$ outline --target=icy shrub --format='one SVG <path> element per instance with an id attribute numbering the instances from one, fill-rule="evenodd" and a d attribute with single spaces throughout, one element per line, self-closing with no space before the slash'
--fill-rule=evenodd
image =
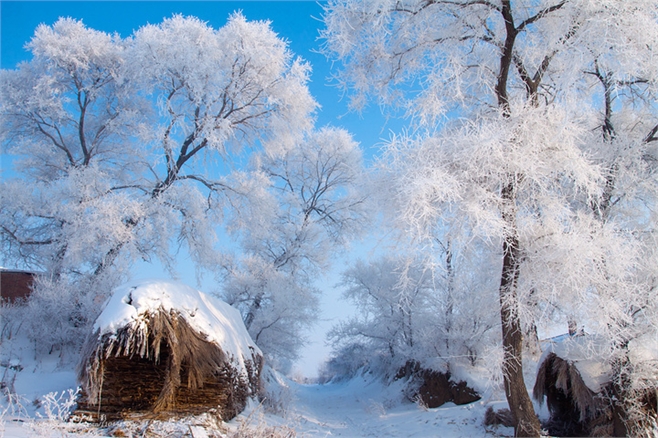
<path id="1" fill-rule="evenodd" d="M 68 420 L 76 406 L 76 400 L 80 392 L 80 388 L 75 390 L 69 389 L 60 393 L 56 392 L 51 392 L 45 395 L 44 396 L 40 404 L 44 411 L 45 417 L 38 413 L 37 416 L 45 418 L 52 421 L 58 421 L 63 422 Z"/>
<path id="2" fill-rule="evenodd" d="M 264 390 L 260 398 L 261 398 L 265 412 L 280 416 L 285 417 L 291 404 L 294 400 L 294 393 L 285 380 L 277 371 L 266 365 L 261 373 Z"/>
<path id="3" fill-rule="evenodd" d="M 57 351 L 63 359 L 77 360 L 77 355 L 90 329 L 93 322 L 99 313 L 106 296 L 107 291 L 111 290 L 112 281 L 105 282 L 98 278 L 94 281 L 88 281 L 76 283 L 69 282 L 62 278 L 56 279 L 41 276 L 35 281 L 34 290 L 27 303 L 24 328 L 28 337 L 35 347 L 35 354 L 50 354 Z"/>
<path id="4" fill-rule="evenodd" d="M 373 358 L 369 356 L 365 346 L 361 344 L 355 343 L 346 346 L 337 351 L 325 362 L 320 367 L 318 380 L 320 384 L 327 383 L 333 380 L 347 379 L 354 376 L 361 370 L 367 367 L 371 363 Z"/>
<path id="5" fill-rule="evenodd" d="M 226 438 L 293 438 L 297 436 L 296 431 L 292 428 L 286 425 L 274 426 L 267 425 L 263 413 L 254 410 L 248 417 L 240 420 L 238 428 L 233 432 L 228 434 Z M 257 412 L 258 414 L 254 416 Z"/>

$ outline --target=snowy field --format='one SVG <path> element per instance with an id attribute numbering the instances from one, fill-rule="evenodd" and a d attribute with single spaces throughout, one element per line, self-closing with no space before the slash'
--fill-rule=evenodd
<path id="1" fill-rule="evenodd" d="M 63 355 L 57 350 L 46 353 L 36 348 L 25 332 L 11 323 L 22 320 L 17 312 L 11 319 L 6 314 L 0 353 L 0 365 L 2 396 L 0 400 L 0 431 L 4 437 L 119 436 L 182 437 L 314 437 L 342 436 L 349 437 L 513 436 L 513 428 L 483 426 L 485 411 L 490 406 L 496 410 L 506 407 L 504 393 L 490 389 L 484 369 L 481 373 L 472 370 L 468 380 L 482 395 L 482 399 L 472 404 L 457 406 L 450 402 L 432 410 L 405 397 L 405 380 L 383 382 L 383 378 L 361 373 L 352 379 L 324 384 L 301 384 L 284 377 L 266 366 L 262 374 L 265 396 L 262 402 L 251 400 L 242 414 L 226 424 L 211 414 L 165 421 L 156 421 L 138 417 L 101 426 L 94 424 L 68 421 L 76 405 L 78 383 L 76 375 L 77 355 Z M 144 313 L 157 308 L 178 309 L 187 321 L 228 350 L 231 357 L 247 357 L 246 352 L 254 348 L 234 309 L 191 288 L 175 283 L 159 281 L 142 283 L 118 289 L 98 319 L 94 331 L 100 334 L 115 333 L 122 326 L 138 326 L 144 322 Z M 24 309 L 19 306 L 3 310 L 19 312 Z M 535 376 L 527 376 L 527 382 L 532 382 Z M 525 368 L 533 371 L 533 364 Z"/>

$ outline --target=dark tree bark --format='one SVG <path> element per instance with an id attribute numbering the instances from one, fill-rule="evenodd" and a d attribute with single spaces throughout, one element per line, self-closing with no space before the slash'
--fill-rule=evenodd
<path id="1" fill-rule="evenodd" d="M 515 191 L 515 181 L 510 181 L 503 189 L 501 194 L 504 203 L 502 213 L 503 219 L 509 227 L 503 242 L 503 263 L 501 275 L 500 290 L 501 322 L 504 354 L 503 365 L 503 374 L 505 391 L 510 410 L 515 423 L 515 437 L 521 437 L 540 436 L 541 427 L 530 398 L 528 394 L 523 375 L 522 355 L 523 349 L 523 333 L 518 312 L 518 305 L 517 284 L 519 273 L 519 242 L 516 230 Z"/>

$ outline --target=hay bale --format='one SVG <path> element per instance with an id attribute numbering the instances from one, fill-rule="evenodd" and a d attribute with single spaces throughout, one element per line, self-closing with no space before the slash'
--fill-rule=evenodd
<path id="1" fill-rule="evenodd" d="M 121 418 L 130 413 L 144 412 L 164 417 L 186 414 L 195 414 L 215 410 L 226 421 L 243 410 L 249 397 L 260 393 L 260 372 L 263 364 L 262 355 L 248 335 L 237 311 L 226 304 L 193 289 L 173 283 L 160 282 L 141 284 L 135 287 L 118 289 L 96 323 L 94 334 L 87 340 L 79 370 L 79 377 L 83 390 L 78 414 L 90 414 L 98 420 L 104 418 L 108 420 Z"/>

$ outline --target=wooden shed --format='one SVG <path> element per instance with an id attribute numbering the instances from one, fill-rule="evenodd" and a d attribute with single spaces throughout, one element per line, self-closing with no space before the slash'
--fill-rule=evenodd
<path id="1" fill-rule="evenodd" d="M 16 303 L 26 299 L 30 296 L 35 276 L 34 273 L 25 271 L 0 268 L 0 295 L 2 303 Z"/>
<path id="2" fill-rule="evenodd" d="M 260 393 L 260 374 L 263 363 L 262 355 L 249 336 L 238 312 L 227 304 L 186 286 L 175 283 L 157 281 L 118 289 L 96 322 L 93 335 L 86 342 L 78 375 L 83 391 L 76 414 L 87 416 L 96 421 L 113 420 L 137 414 L 162 418 L 215 411 L 224 420 L 230 420 L 243 410 L 249 398 Z"/>

